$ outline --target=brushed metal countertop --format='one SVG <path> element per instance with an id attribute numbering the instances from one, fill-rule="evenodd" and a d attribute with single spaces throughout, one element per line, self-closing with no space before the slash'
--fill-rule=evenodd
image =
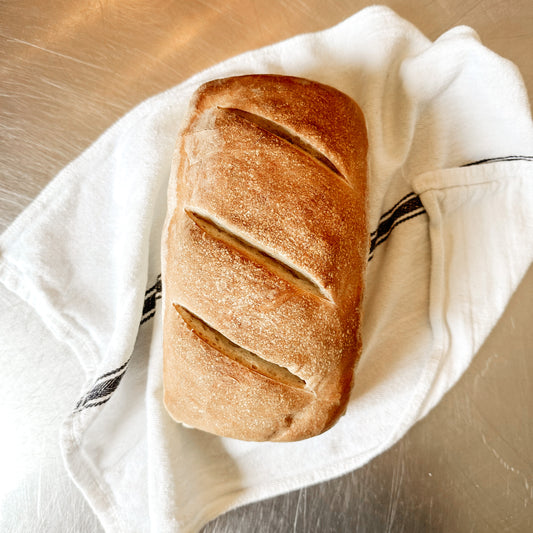
<path id="1" fill-rule="evenodd" d="M 333 25 L 373 2 L 302 0 L 105 1 L 60 0 L 48 3 L 32 0 L 0 2 L 0 233 L 22 211 L 58 171 L 94 141 L 107 127 L 142 100 L 177 84 L 201 70 L 231 56 L 305 32 L 316 31 Z M 520 532 L 533 531 L 533 330 L 531 320 L 533 305 L 533 271 L 531 267 L 503 316 L 463 377 L 433 412 L 411 430 L 399 443 L 364 467 L 340 478 L 232 511 L 207 525 L 204 532 L 266 531 L 463 532 L 477 531 Z M 433 2 L 399 0 L 383 2 L 420 28 L 431 40 L 460 23 L 474 27 L 485 45 L 518 65 L 531 98 L 533 91 L 533 2 L 529 0 L 499 1 L 453 0 Z M 63 510 L 53 505 L 42 509 L 42 485 L 20 483 L 0 503 L 0 511 L 8 514 L 9 531 L 23 532 L 15 514 L 36 512 L 37 501 L 43 531 L 58 531 L 49 524 L 63 523 L 64 531 L 76 531 L 76 515 L 85 532 L 102 530 L 81 498 L 76 500 L 78 508 Z M 14 301 L 5 296 L 2 307 Z"/>

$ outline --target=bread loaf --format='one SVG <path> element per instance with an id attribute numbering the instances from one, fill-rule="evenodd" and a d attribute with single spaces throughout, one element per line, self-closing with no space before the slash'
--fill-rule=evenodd
<path id="1" fill-rule="evenodd" d="M 330 428 L 345 410 L 350 392 L 354 368 L 361 351 L 359 328 L 368 245 L 366 214 L 367 190 L 367 138 L 363 114 L 353 99 L 330 87 L 300 78 L 272 75 L 250 75 L 211 81 L 196 91 L 175 149 L 168 193 L 168 210 L 162 241 L 164 328 L 164 402 L 170 415 L 178 422 L 223 436 L 252 441 L 292 441 L 312 437 Z"/>

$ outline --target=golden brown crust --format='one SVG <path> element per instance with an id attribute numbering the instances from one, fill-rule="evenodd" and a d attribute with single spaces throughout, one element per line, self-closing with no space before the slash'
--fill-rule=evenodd
<path id="1" fill-rule="evenodd" d="M 368 240 L 366 221 L 366 133 L 363 115 L 352 99 L 330 87 L 298 78 L 267 75 L 251 75 L 208 82 L 197 91 L 176 148 L 168 194 L 168 212 L 163 237 L 164 371 L 165 405 L 173 418 L 192 426 L 224 436 L 248 440 L 300 440 L 328 430 L 344 410 L 348 400 L 354 366 L 360 354 L 359 323 Z"/>

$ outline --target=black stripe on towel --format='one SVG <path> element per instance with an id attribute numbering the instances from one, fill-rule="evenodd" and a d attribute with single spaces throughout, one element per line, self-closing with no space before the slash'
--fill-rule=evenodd
<path id="1" fill-rule="evenodd" d="M 84 409 L 105 404 L 111 397 L 113 393 L 117 388 L 127 369 L 129 360 L 117 368 L 101 375 L 95 382 L 91 390 L 84 395 L 79 401 L 74 410 L 78 412 Z M 161 298 L 161 275 L 158 275 L 154 284 L 145 291 L 145 297 L 143 307 L 141 325 L 155 315 L 156 300 Z"/>
<path id="2" fill-rule="evenodd" d="M 411 193 L 405 196 L 390 209 L 382 215 L 378 224 L 378 228 L 370 234 L 370 247 L 368 261 L 372 259 L 377 246 L 385 242 L 392 232 L 398 225 L 426 212 L 419 196 L 414 193 Z"/>
<path id="3" fill-rule="evenodd" d="M 112 371 L 106 373 L 100 376 L 97 381 L 99 381 L 106 377 L 110 376 L 119 372 L 120 372 L 126 368 L 129 362 L 129 359 L 128 361 L 116 369 Z"/>
<path id="4" fill-rule="evenodd" d="M 511 161 L 533 161 L 533 156 L 524 156 L 516 155 L 514 156 L 508 156 L 502 157 L 488 158 L 473 162 L 467 163 L 460 166 L 462 167 L 467 167 L 482 164 L 498 162 Z"/>
<path id="5" fill-rule="evenodd" d="M 145 297 L 144 302 L 142 316 L 140 324 L 142 324 L 154 316 L 155 313 L 156 301 L 161 298 L 161 293 L 162 289 L 161 282 L 161 274 L 159 274 L 156 279 L 156 281 L 153 286 L 148 289 L 145 293 Z"/>
<path id="6" fill-rule="evenodd" d="M 113 393 L 117 388 L 125 373 L 129 362 L 129 359 L 128 361 L 116 369 L 101 375 L 96 381 L 90 391 L 83 396 L 75 407 L 75 411 L 80 411 L 87 408 L 92 407 L 106 403 L 111 397 Z"/>

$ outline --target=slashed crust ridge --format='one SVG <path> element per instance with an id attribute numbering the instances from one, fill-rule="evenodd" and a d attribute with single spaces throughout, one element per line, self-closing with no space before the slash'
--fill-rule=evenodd
<path id="1" fill-rule="evenodd" d="M 299 78 L 269 75 L 250 75 L 211 81 L 199 88 L 194 97 L 175 150 L 168 193 L 168 212 L 162 239 L 164 330 L 164 401 L 169 414 L 179 422 L 223 436 L 247 440 L 292 441 L 312 437 L 330 428 L 345 410 L 351 388 L 353 371 L 361 351 L 359 330 L 368 240 L 366 221 L 366 133 L 363 115 L 355 102 L 333 88 Z"/>

